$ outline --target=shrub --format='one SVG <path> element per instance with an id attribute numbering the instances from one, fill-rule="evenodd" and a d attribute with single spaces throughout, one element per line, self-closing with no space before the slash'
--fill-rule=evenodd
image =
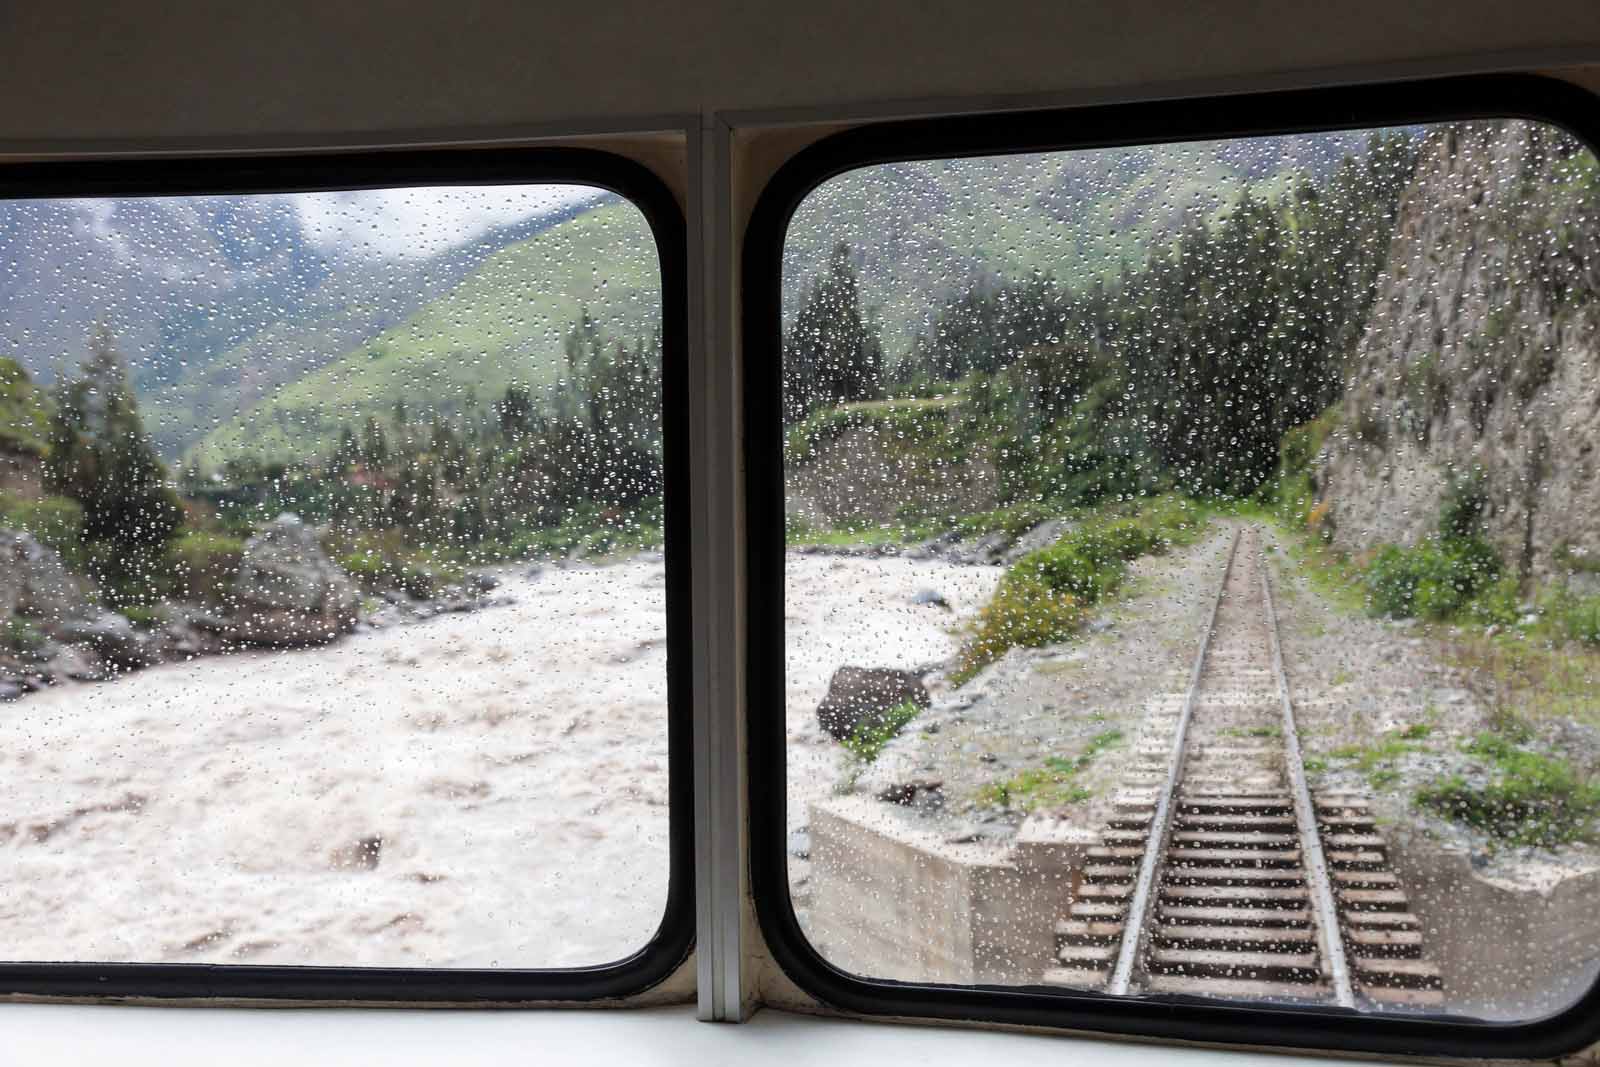
<path id="1" fill-rule="evenodd" d="M 992 600 L 980 613 L 972 629 L 971 637 L 963 650 L 953 679 L 959 686 L 1014 647 L 1041 647 L 1060 642 L 1071 636 L 1082 622 L 1084 612 L 1077 599 L 1066 593 L 1057 593 L 1036 577 L 1013 572 L 1003 579 Z"/>
<path id="2" fill-rule="evenodd" d="M 168 620 L 167 612 L 161 606 L 151 605 L 145 606 L 134 605 L 123 608 L 121 612 L 137 629 L 150 630 L 166 624 Z"/>
<path id="3" fill-rule="evenodd" d="M 1455 618 L 1482 589 L 1488 588 L 1500 575 L 1502 565 L 1494 548 L 1480 538 L 1472 537 L 1420 545 L 1410 549 L 1386 545 L 1367 568 L 1365 583 L 1373 612 L 1397 618 L 1418 616 L 1437 621 Z"/>
<path id="4" fill-rule="evenodd" d="M 1441 502 L 1438 529 L 1441 540 L 1474 538 L 1480 531 L 1484 512 L 1487 505 L 1487 493 L 1485 479 L 1480 469 L 1451 477 L 1447 485 Z"/>
<path id="5" fill-rule="evenodd" d="M 1169 496 L 1147 502 L 1135 516 L 1088 521 L 1052 545 L 1018 559 L 1002 580 L 990 604 L 979 614 L 952 678 L 958 686 L 1015 646 L 1040 647 L 1065 641 L 1082 623 L 1084 610 L 1116 590 L 1126 574 L 1125 561 L 1160 550 L 1180 538 L 1187 538 L 1205 525 L 1194 506 Z"/>
<path id="6" fill-rule="evenodd" d="M 1018 563 L 1017 572 L 1035 575 L 1050 591 L 1069 594 L 1085 605 L 1096 603 L 1119 585 L 1126 572 L 1120 558 L 1109 560 L 1097 558 L 1096 554 L 1075 543 L 1067 542 L 1031 554 Z"/>
<path id="7" fill-rule="evenodd" d="M 885 745 L 902 731 L 904 727 L 918 715 L 922 709 L 913 700 L 907 700 L 877 715 L 867 717 L 857 723 L 842 744 L 860 760 L 869 763 L 875 760 Z"/>
<path id="8" fill-rule="evenodd" d="M 1505 575 L 1479 591 L 1467 608 L 1468 617 L 1477 624 L 1507 626 L 1517 623 L 1521 613 L 1519 584 L 1513 576 Z"/>
<path id="9" fill-rule="evenodd" d="M 1570 640 L 1593 644 L 1600 644 L 1600 597 L 1579 597 L 1566 592 L 1556 598 L 1547 613 L 1553 615 L 1561 633 Z"/>
<path id="10" fill-rule="evenodd" d="M 46 635 L 33 623 L 25 619 L 10 618 L 0 628 L 0 646 L 15 654 L 27 657 L 35 654 L 41 650 L 47 642 Z"/>

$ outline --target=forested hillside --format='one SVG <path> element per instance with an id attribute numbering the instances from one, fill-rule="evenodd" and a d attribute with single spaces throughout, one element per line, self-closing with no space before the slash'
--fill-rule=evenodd
<path id="1" fill-rule="evenodd" d="M 1325 172 L 1243 189 L 1231 204 L 1190 204 L 1172 241 L 1153 244 L 1143 259 L 1122 262 L 1114 275 L 1067 284 L 1079 254 L 1069 241 L 1060 249 L 1059 270 L 1043 270 L 954 292 L 933 307 L 906 355 L 892 360 L 866 307 L 867 284 L 847 244 L 838 245 L 826 270 L 805 290 L 791 323 L 785 354 L 791 466 L 805 469 L 845 433 L 854 449 L 871 433 L 894 438 L 902 452 L 920 440 L 923 466 L 993 463 L 999 479 L 994 503 L 1067 507 L 1175 488 L 1198 496 L 1246 496 L 1275 475 L 1283 433 L 1317 416 L 1340 395 L 1347 357 L 1360 337 L 1381 265 L 1386 262 L 1399 199 L 1412 174 L 1416 140 L 1399 133 L 1374 139 Z M 955 517 L 912 512 L 938 503 L 939 495 L 910 492 L 898 499 L 903 520 L 938 523 Z M 806 516 L 815 524 L 885 515 L 858 495 L 855 514 Z"/>
<path id="2" fill-rule="evenodd" d="M 825 182 L 798 208 L 785 244 L 784 306 L 791 315 L 799 308 L 808 280 L 822 271 L 832 246 L 842 239 L 855 250 L 864 303 L 878 320 L 885 352 L 891 363 L 909 351 L 917 334 L 931 330 L 934 311 L 952 294 L 988 290 L 1044 272 L 1072 290 L 1115 279 L 1125 267 L 1142 263 L 1150 250 L 1171 240 L 1196 218 L 1215 223 L 1249 187 L 1257 197 L 1274 198 L 1303 179 L 1325 178 L 1346 154 L 1363 150 L 1364 134 L 1332 134 L 1139 147 L 1113 150 L 899 163 L 854 170 Z"/>

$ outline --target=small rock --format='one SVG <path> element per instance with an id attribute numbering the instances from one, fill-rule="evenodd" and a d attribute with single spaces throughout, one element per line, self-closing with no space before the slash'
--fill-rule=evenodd
<path id="1" fill-rule="evenodd" d="M 977 757 L 979 761 L 988 764 L 992 764 L 998 762 L 998 757 L 990 752 L 983 752 Z"/>
<path id="2" fill-rule="evenodd" d="M 798 830 L 788 834 L 788 851 L 791 856 L 800 859 L 809 859 L 811 846 L 809 834 L 803 830 Z"/>
<path id="3" fill-rule="evenodd" d="M 949 602 L 942 593 L 932 589 L 922 589 L 912 596 L 911 602 L 916 605 L 928 605 L 950 610 Z"/>
<path id="4" fill-rule="evenodd" d="M 544 569 L 543 565 L 534 564 L 524 572 L 524 576 L 527 580 L 536 581 L 542 576 Z"/>
<path id="5" fill-rule="evenodd" d="M 942 780 L 912 780 L 895 783 L 879 791 L 876 795 L 877 799 L 884 802 L 905 805 L 911 805 L 918 800 L 919 794 L 936 792 L 940 793 L 939 806 L 943 804 L 942 791 Z"/>
<path id="6" fill-rule="evenodd" d="M 0 680 L 0 703 L 9 702 L 17 700 L 27 691 L 21 681 L 9 680 Z"/>
<path id="7" fill-rule="evenodd" d="M 472 572 L 466 575 L 466 579 L 471 588 L 480 593 L 488 593 L 500 587 L 502 581 L 496 576 L 480 572 Z"/>

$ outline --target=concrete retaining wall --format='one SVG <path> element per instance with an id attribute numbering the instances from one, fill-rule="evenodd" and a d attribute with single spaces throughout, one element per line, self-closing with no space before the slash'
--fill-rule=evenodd
<path id="1" fill-rule="evenodd" d="M 1054 923 L 1064 916 L 1088 840 L 1049 831 L 1020 835 L 1017 847 L 1006 849 L 984 844 L 952 844 L 901 817 L 894 808 L 864 797 L 839 797 L 812 805 L 810 815 L 812 901 L 805 931 L 824 957 L 847 971 L 875 978 L 960 984 L 1035 984 L 1054 958 Z"/>
<path id="2" fill-rule="evenodd" d="M 1448 848 L 1421 831 L 1389 827 L 1384 829 L 1394 867 L 1405 883 L 1413 911 L 1423 923 L 1429 956 L 1440 966 L 1451 1012 L 1505 1020 L 1535 1018 L 1569 1006 L 1593 981 L 1600 962 L 1600 872 L 1576 874 L 1554 870 L 1542 888 L 1489 877 L 1475 870 L 1464 850 Z"/>

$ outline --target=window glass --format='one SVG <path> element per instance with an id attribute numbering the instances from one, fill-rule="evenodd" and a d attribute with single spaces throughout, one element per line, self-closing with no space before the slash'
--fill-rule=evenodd
<path id="1" fill-rule="evenodd" d="M 649 224 L 632 203 L 586 186 L 524 185 L 262 195 L 25 200 L 0 203 L 0 960 L 502 968 L 566 967 L 614 962 L 641 948 L 661 924 L 668 883 L 666 614 L 662 549 L 661 278 Z"/>
<path id="2" fill-rule="evenodd" d="M 869 978 L 1297 1003 L 1524 1021 L 1569 1006 L 1592 982 L 1600 952 L 1600 463 L 1599 459 L 1600 170 L 1592 153 L 1558 129 L 1516 120 L 879 165 L 831 178 L 802 202 L 787 232 L 783 280 L 787 856 L 792 902 L 805 937 L 833 965 Z"/>

